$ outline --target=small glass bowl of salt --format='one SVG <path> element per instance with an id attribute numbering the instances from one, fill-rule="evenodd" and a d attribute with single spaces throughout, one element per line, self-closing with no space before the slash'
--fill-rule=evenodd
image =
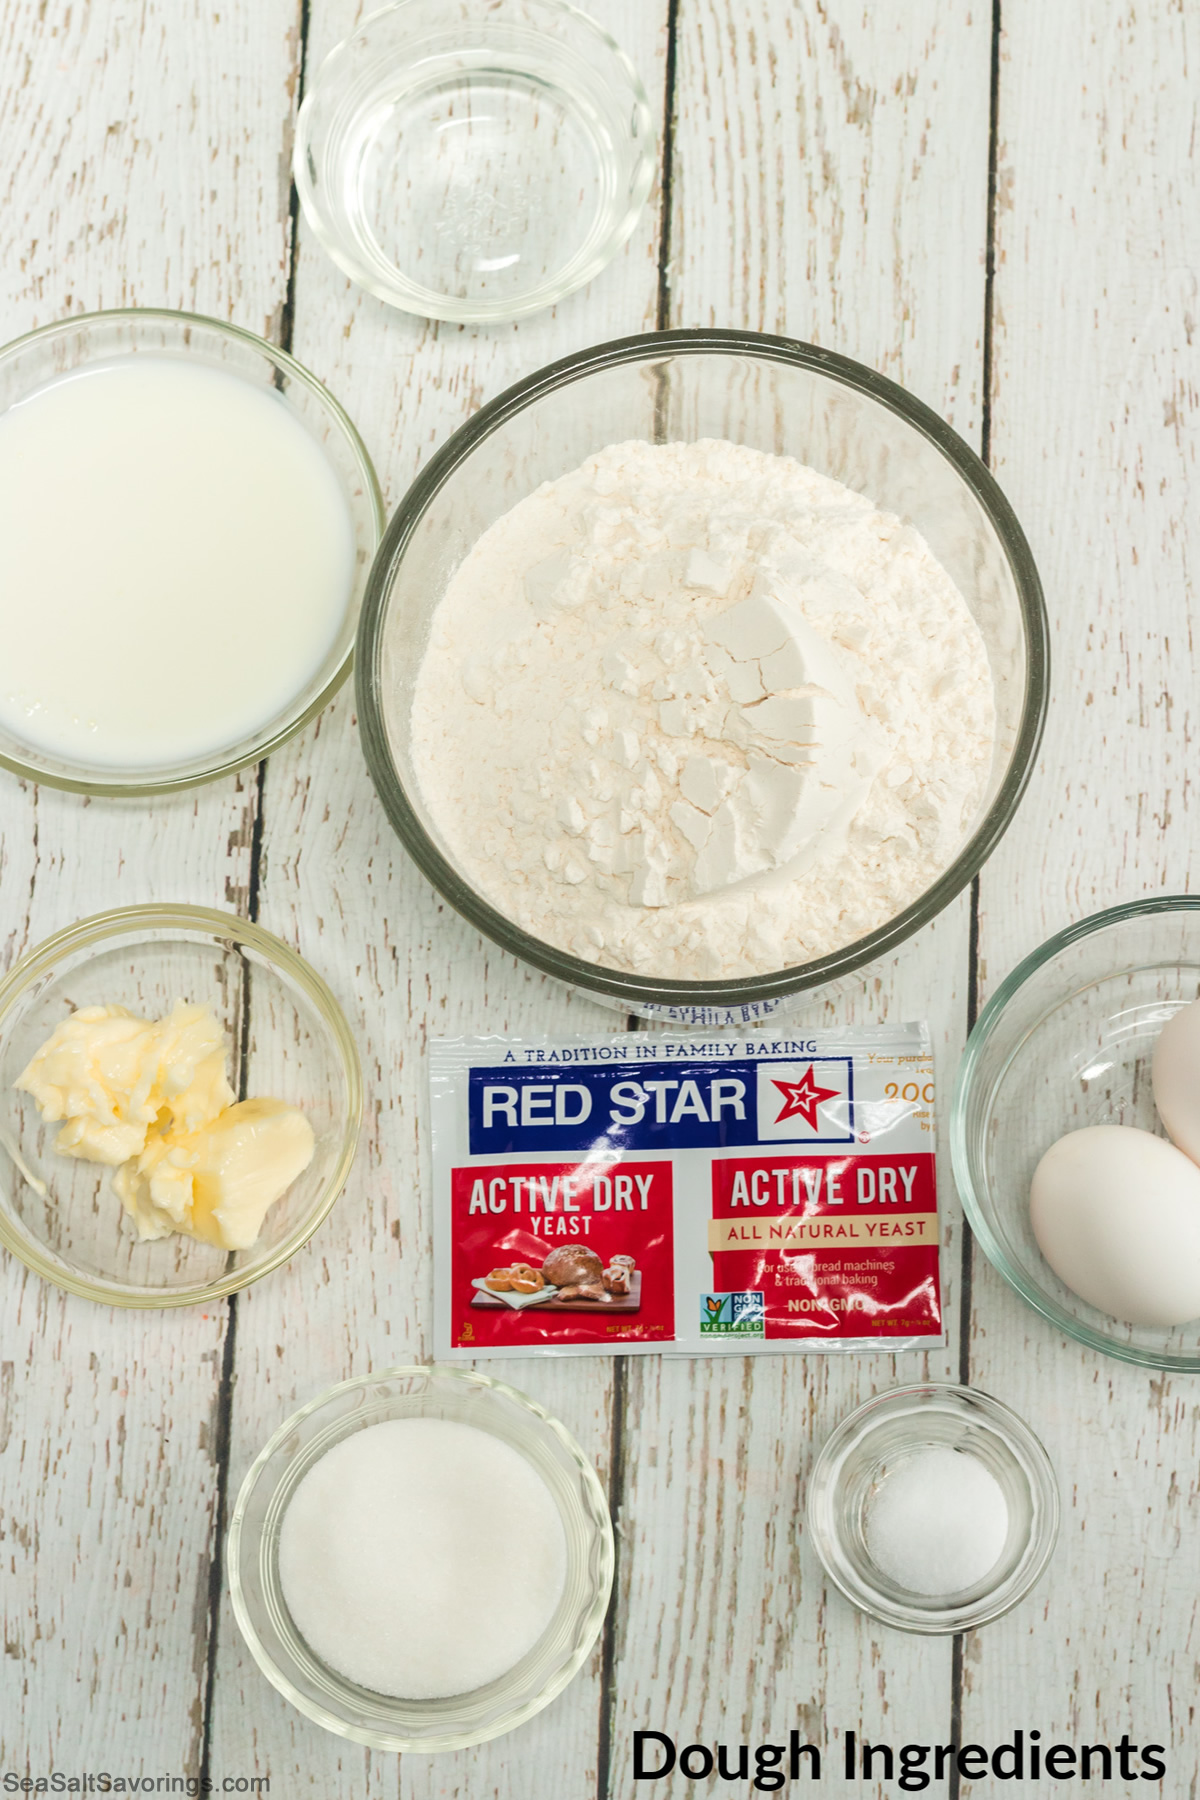
<path id="1" fill-rule="evenodd" d="M 274 1686 L 307 1717 L 339 1736 L 388 1751 L 445 1751 L 480 1743 L 525 1722 L 557 1696 L 587 1660 L 604 1621 L 613 1577 L 615 1547 L 607 1502 L 595 1469 L 571 1434 L 536 1401 L 479 1371 L 434 1365 L 398 1368 L 344 1382 L 324 1392 L 281 1424 L 246 1475 L 231 1519 L 226 1561 L 235 1616 L 257 1664 Z"/>
<path id="2" fill-rule="evenodd" d="M 1060 1509 L 1057 1483 L 1047 1452 L 1028 1426 L 1003 1404 L 979 1390 L 951 1384 L 924 1383 L 891 1390 L 866 1402 L 839 1425 L 818 1455 L 808 1487 L 807 1520 L 812 1543 L 829 1577 L 848 1599 L 881 1623 L 925 1635 L 972 1630 L 1006 1613 L 1024 1598 L 1046 1569 L 1057 1539 Z"/>

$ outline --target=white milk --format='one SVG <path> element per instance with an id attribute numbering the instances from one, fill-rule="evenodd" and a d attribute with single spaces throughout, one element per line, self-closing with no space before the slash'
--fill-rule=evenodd
<path id="1" fill-rule="evenodd" d="M 93 766 L 150 771 L 232 747 L 282 712 L 309 683 L 333 648 L 352 588 L 355 548 L 352 518 L 337 477 L 320 447 L 274 393 L 216 369 L 141 354 L 55 381 L 0 416 L 0 725 L 35 750 Z"/>

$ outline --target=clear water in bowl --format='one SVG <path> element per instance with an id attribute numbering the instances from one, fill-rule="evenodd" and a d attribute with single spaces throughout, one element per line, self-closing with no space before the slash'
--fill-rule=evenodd
<path id="1" fill-rule="evenodd" d="M 606 236 L 614 201 L 609 134 L 586 96 L 564 84 L 564 72 L 543 57 L 545 68 L 453 68 L 431 75 L 425 66 L 398 72 L 361 115 L 347 149 L 347 219 L 365 257 L 397 267 L 416 283 L 447 297 L 501 303 L 520 296 L 580 258 Z"/>

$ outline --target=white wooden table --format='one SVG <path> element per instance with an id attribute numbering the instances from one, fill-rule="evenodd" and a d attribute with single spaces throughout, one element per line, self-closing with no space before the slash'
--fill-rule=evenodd
<path id="1" fill-rule="evenodd" d="M 268 766 L 166 803 L 95 803 L 0 776 L 0 963 L 101 906 L 171 897 L 247 911 L 300 949 L 332 983 L 359 1034 L 370 1100 L 359 1160 L 334 1215 L 294 1263 L 220 1310 L 145 1316 L 107 1311 L 61 1295 L 8 1259 L 0 1267 L 0 1598 L 4 1614 L 0 1773 L 267 1776 L 274 1796 L 581 1800 L 749 1791 L 746 1784 L 632 1783 L 633 1731 L 739 1745 L 800 1731 L 828 1747 L 836 1786 L 845 1729 L 892 1741 L 999 1743 L 1018 1725 L 1069 1741 L 1165 1743 L 1170 1796 L 1196 1794 L 1200 1431 L 1194 1380 L 1160 1378 L 1084 1353 L 1022 1307 L 968 1243 L 943 1164 L 949 1348 L 931 1356 L 492 1364 L 559 1412 L 593 1455 L 611 1489 L 620 1545 L 616 1605 L 592 1663 L 561 1699 L 521 1732 L 464 1755 L 397 1759 L 346 1746 L 307 1723 L 264 1681 L 242 1647 L 219 1575 L 222 1519 L 257 1447 L 293 1407 L 338 1378 L 429 1355 L 431 1286 L 424 1050 L 429 1035 L 607 1027 L 612 1016 L 566 995 L 477 938 L 424 884 L 393 839 L 363 768 L 346 694 Z M 943 1104 L 972 1013 L 1014 963 L 1053 929 L 1117 899 L 1188 887 L 1194 834 L 1197 662 L 1190 585 L 1200 552 L 1200 248 L 1200 16 L 1187 0 L 589 0 L 636 60 L 660 113 L 665 177 L 627 251 L 586 291 L 518 329 L 463 330 L 412 321 L 350 287 L 295 218 L 288 161 L 303 78 L 359 15 L 351 0 L 6 0 L 0 11 L 0 340 L 75 311 L 137 303 L 203 310 L 279 339 L 328 383 L 359 424 L 392 504 L 449 430 L 513 380 L 584 344 L 661 325 L 732 324 L 817 340 L 883 370 L 933 405 L 988 459 L 1022 518 L 1046 583 L 1055 655 L 1052 713 L 1038 772 L 1015 824 L 977 886 L 899 957 L 866 972 L 841 1017 L 929 1016 L 936 1032 Z M 1045 1439 L 1061 1475 L 1065 1527 L 1051 1574 L 1015 1614 L 960 1643 L 876 1631 L 829 1590 L 799 1527 L 799 1499 L 814 1450 L 843 1412 L 876 1389 L 923 1375 L 969 1379 L 1012 1403 Z"/>

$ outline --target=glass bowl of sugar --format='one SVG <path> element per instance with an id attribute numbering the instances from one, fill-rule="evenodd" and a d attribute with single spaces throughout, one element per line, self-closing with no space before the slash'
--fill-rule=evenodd
<path id="1" fill-rule="evenodd" d="M 262 1449 L 242 1484 L 230 1523 L 226 1560 L 235 1615 L 255 1660 L 270 1682 L 307 1717 L 340 1736 L 388 1751 L 445 1751 L 483 1742 L 517 1727 L 550 1703 L 579 1672 L 600 1633 L 613 1580 L 613 1537 L 607 1502 L 595 1470 L 566 1428 L 530 1397 L 480 1372 L 436 1365 L 398 1368 L 332 1386 L 288 1419 Z"/>
<path id="2" fill-rule="evenodd" d="M 808 1483 L 807 1526 L 814 1548 L 828 1576 L 848 1600 L 883 1624 L 920 1634 L 948 1634 L 974 1629 L 1004 1615 L 1023 1599 L 1045 1571 L 1057 1541 L 1060 1507 L 1057 1483 L 1046 1450 L 1026 1424 L 1005 1405 L 977 1389 L 950 1384 L 924 1383 L 887 1391 L 861 1405 L 838 1426 L 820 1452 Z"/>
<path id="3" fill-rule="evenodd" d="M 358 1051 L 342 1008 L 318 973 L 277 936 L 231 913 L 190 905 L 148 904 L 122 908 L 83 919 L 36 946 L 0 980 L 0 1243 L 46 1281 L 101 1305 L 145 1309 L 210 1304 L 270 1274 L 302 1249 L 327 1216 L 343 1189 L 356 1152 L 363 1109 Z M 187 1227 L 143 1233 L 121 1195 L 119 1157 L 62 1149 L 61 1138 L 75 1108 L 43 1110 L 41 1097 L 17 1085 L 54 1033 L 97 1013 L 117 1013 L 115 1027 L 136 1030 L 140 1021 L 166 1020 L 179 1003 L 208 1014 L 229 1092 L 248 1102 L 267 1097 L 301 1113 L 311 1131 L 312 1156 L 233 1249 L 224 1234 L 197 1236 Z M 112 1121 L 130 1115 L 112 1078 L 119 1063 L 95 1061 L 75 1087 Z M 219 1181 L 226 1196 L 234 1195 L 235 1172 L 228 1166 Z M 150 1051 L 138 1070 L 144 1076 L 152 1066 Z M 238 1192 L 247 1192 L 245 1163 Z"/>
<path id="4" fill-rule="evenodd" d="M 348 673 L 366 575 L 383 527 L 383 506 L 371 462 L 348 416 L 317 379 L 277 346 L 227 323 L 184 313 L 133 309 L 78 316 L 44 327 L 0 349 L 0 629 L 5 647 L 0 683 L 0 765 L 28 778 L 93 795 L 159 794 L 207 781 L 269 754 L 324 707 Z"/>

